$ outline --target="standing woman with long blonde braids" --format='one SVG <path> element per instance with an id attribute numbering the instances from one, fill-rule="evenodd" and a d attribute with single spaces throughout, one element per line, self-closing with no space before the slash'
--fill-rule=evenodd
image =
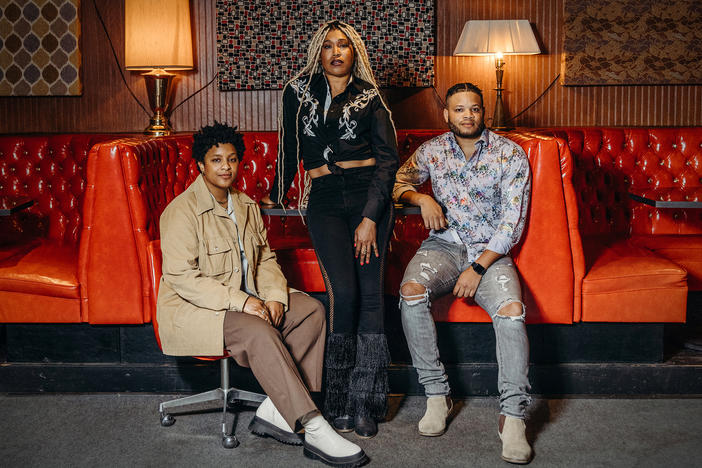
<path id="1" fill-rule="evenodd" d="M 284 87 L 279 126 L 279 143 L 277 176 L 270 197 L 264 198 L 263 203 L 282 202 L 299 167 L 300 159 L 311 182 L 306 182 L 302 199 L 307 201 L 308 227 L 326 284 L 330 310 L 325 361 L 326 375 L 325 413 L 339 431 L 355 431 L 360 437 L 369 438 L 377 434 L 377 421 L 384 419 L 387 405 L 389 351 L 384 330 L 384 308 L 383 297 L 384 263 L 394 222 L 391 194 L 398 165 L 396 133 L 389 109 L 380 94 L 370 66 L 365 46 L 357 32 L 349 25 L 339 21 L 332 21 L 324 24 L 314 35 L 308 50 L 308 64 Z M 300 173 L 300 181 L 308 179 Z"/>

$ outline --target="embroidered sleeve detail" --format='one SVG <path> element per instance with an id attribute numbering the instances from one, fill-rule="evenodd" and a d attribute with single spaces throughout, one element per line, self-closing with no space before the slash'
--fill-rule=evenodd
<path id="1" fill-rule="evenodd" d="M 426 181 L 429 177 L 429 171 L 423 163 L 420 158 L 423 148 L 421 147 L 414 152 L 400 168 L 397 172 L 392 196 L 394 200 L 398 201 L 403 193 L 407 191 L 417 191 L 417 187 Z"/>
<path id="2" fill-rule="evenodd" d="M 316 136 L 312 128 L 318 126 L 318 121 L 317 108 L 319 105 L 318 99 L 312 97 L 308 89 L 305 93 L 305 88 L 307 81 L 304 77 L 289 83 L 295 92 L 298 100 L 300 102 L 309 109 L 308 114 L 302 116 L 303 129 L 303 133 L 308 136 L 314 137 Z"/>
<path id="3" fill-rule="evenodd" d="M 366 89 L 352 101 L 344 105 L 341 117 L 339 120 L 339 129 L 343 129 L 344 132 L 339 139 L 346 140 L 356 138 L 354 131 L 357 126 L 357 121 L 351 119 L 351 110 L 359 111 L 365 108 L 378 93 L 376 89 L 372 88 L 373 89 Z"/>

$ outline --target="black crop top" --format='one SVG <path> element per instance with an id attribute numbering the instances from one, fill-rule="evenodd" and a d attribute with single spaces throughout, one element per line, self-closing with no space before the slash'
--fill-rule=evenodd
<path id="1" fill-rule="evenodd" d="M 376 89 L 364 81 L 354 76 L 343 92 L 333 98 L 325 119 L 324 107 L 328 89 L 327 80 L 323 73 L 312 75 L 309 90 L 305 92 L 310 75 L 303 76 L 289 83 L 283 91 L 283 118 L 284 140 L 278 152 L 278 165 L 284 167 L 283 195 L 287 193 L 297 170 L 295 117 L 301 102 L 298 129 L 301 157 L 305 171 L 327 165 L 333 174 L 342 170 L 333 162 L 376 158 L 376 167 L 374 177 L 368 189 L 368 198 L 362 214 L 375 222 L 379 219 L 389 203 L 397 169 L 399 164 L 396 136 L 388 113 L 383 105 Z M 275 178 L 270 196 L 272 200 L 278 201 L 280 197 L 278 190 L 279 170 Z"/>

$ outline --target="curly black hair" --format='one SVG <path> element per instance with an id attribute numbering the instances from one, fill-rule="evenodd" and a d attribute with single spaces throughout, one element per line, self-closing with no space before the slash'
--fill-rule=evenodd
<path id="1" fill-rule="evenodd" d="M 446 93 L 445 101 L 445 105 L 448 106 L 448 100 L 451 96 L 460 92 L 472 92 L 476 94 L 480 97 L 482 107 L 483 103 L 483 97 L 481 89 L 475 85 L 466 81 L 465 83 L 458 83 L 449 88 Z"/>
<path id="2" fill-rule="evenodd" d="M 193 135 L 192 157 L 199 163 L 204 163 L 204 158 L 206 154 L 211 148 L 220 144 L 233 144 L 240 162 L 242 160 L 245 149 L 243 135 L 237 132 L 237 126 L 232 127 L 225 123 L 220 123 L 215 120 L 214 124 L 210 126 L 205 126 Z"/>

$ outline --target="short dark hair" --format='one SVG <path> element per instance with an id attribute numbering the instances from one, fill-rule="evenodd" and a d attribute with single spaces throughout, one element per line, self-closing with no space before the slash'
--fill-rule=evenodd
<path id="1" fill-rule="evenodd" d="M 480 97 L 481 102 L 481 106 L 485 107 L 484 106 L 482 91 L 481 89 L 472 83 L 466 82 L 462 83 L 457 83 L 450 87 L 446 93 L 445 106 L 448 106 L 448 99 L 455 94 L 462 92 L 472 92 L 476 94 Z"/>
<path id="2" fill-rule="evenodd" d="M 214 124 L 210 126 L 205 126 L 193 135 L 193 140 L 192 157 L 199 163 L 204 163 L 204 158 L 206 154 L 211 148 L 220 144 L 233 144 L 240 162 L 242 160 L 245 148 L 242 134 L 237 132 L 237 126 L 232 127 L 225 123 L 220 123 L 215 120 Z"/>

